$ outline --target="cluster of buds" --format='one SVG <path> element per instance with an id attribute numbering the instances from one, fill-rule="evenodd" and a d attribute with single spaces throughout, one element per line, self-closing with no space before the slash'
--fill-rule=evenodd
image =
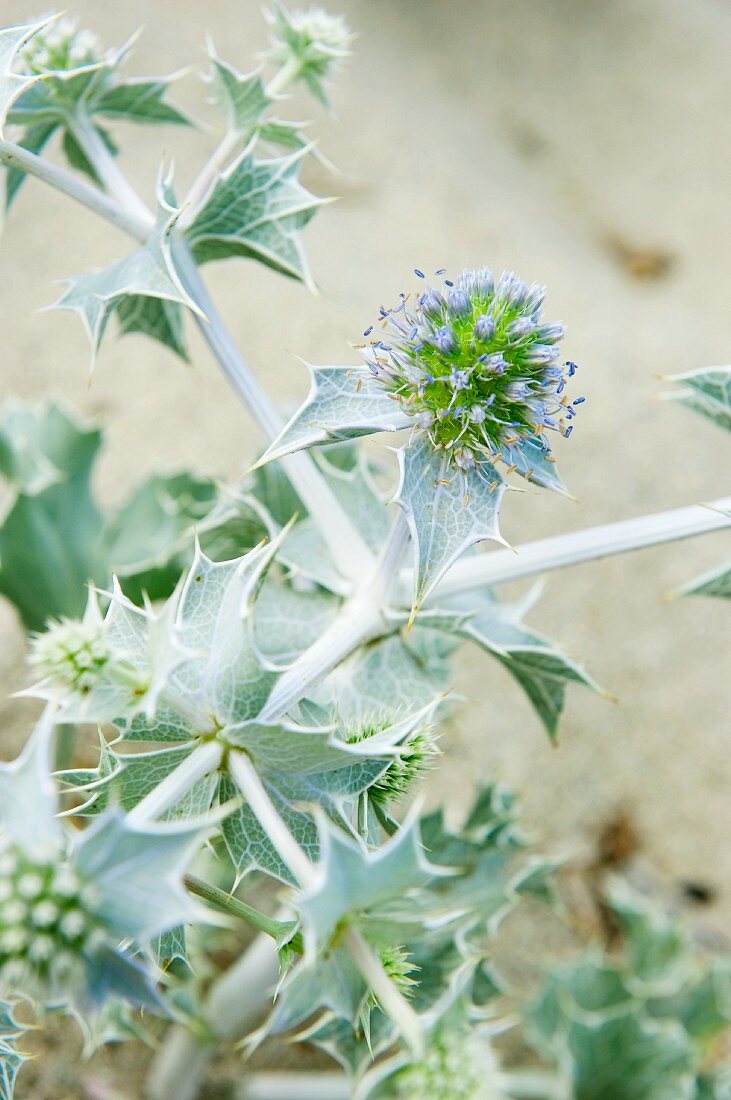
<path id="1" fill-rule="evenodd" d="M 53 20 L 35 34 L 22 51 L 21 56 L 29 72 L 37 75 L 52 72 L 65 72 L 96 64 L 103 56 L 101 45 L 96 35 L 88 30 L 79 30 L 77 22 L 73 18 L 65 17 Z"/>
<path id="2" fill-rule="evenodd" d="M 497 1100 L 507 1100 L 498 1083 L 499 1067 L 488 1038 L 477 1031 L 450 1027 L 441 1030 L 430 1038 L 428 1051 L 423 1061 L 404 1068 L 393 1078 L 393 1097 L 399 1100 Z"/>
<path id="3" fill-rule="evenodd" d="M 526 284 L 511 272 L 496 279 L 488 268 L 464 271 L 455 282 L 446 278 L 442 290 L 428 286 L 412 303 L 404 293 L 396 307 L 379 311 L 383 334 L 361 349 L 373 376 L 394 396 L 406 414 L 413 418 L 415 428 L 426 431 L 435 447 L 444 450 L 462 469 L 471 466 L 481 457 L 503 457 L 523 441 L 539 442 L 547 454 L 550 450 L 545 435 L 549 429 L 570 436 L 576 408 L 584 398 L 569 399 L 564 392 L 576 364 L 559 362 L 563 324 L 542 322 L 541 311 L 546 291 L 541 284 Z M 363 335 L 373 334 L 373 325 Z"/>
<path id="4" fill-rule="evenodd" d="M 266 56 L 284 69 L 295 74 L 292 79 L 302 78 L 316 92 L 320 95 L 322 82 L 330 75 L 335 64 L 348 56 L 352 35 L 342 17 L 332 15 L 318 7 L 290 12 L 283 4 L 277 3 L 267 16 L 271 29 L 271 47 Z"/>
<path id="5" fill-rule="evenodd" d="M 32 641 L 29 661 L 41 675 L 60 687 L 83 695 L 88 693 L 95 687 L 112 657 L 101 620 L 88 617 L 81 621 L 65 619 L 51 624 L 46 632 L 35 636 Z"/>
<path id="6" fill-rule="evenodd" d="M 5 838 L 0 838 L 0 991 L 23 990 L 27 995 L 49 997 L 66 992 L 83 981 L 85 952 L 93 951 L 95 944 L 105 938 L 101 923 L 95 911 L 95 893 L 93 885 L 85 884 L 68 861 L 38 862 Z"/>
<path id="7" fill-rule="evenodd" d="M 417 726 L 404 741 L 391 762 L 369 788 L 369 798 L 384 809 L 403 799 L 434 763 L 439 754 L 437 743 L 437 732 L 431 723 L 426 721 Z M 359 743 L 375 736 L 390 725 L 391 720 L 385 717 L 382 722 L 372 721 L 362 726 L 345 730 L 345 740 L 349 743 Z"/>

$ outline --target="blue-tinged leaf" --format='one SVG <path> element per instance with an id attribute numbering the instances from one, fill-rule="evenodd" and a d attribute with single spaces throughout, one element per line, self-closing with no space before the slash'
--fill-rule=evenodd
<path id="1" fill-rule="evenodd" d="M 488 539 L 504 543 L 499 531 L 499 511 L 505 487 L 503 478 L 488 459 L 464 470 L 458 469 L 445 453 L 435 450 L 426 434 L 422 433 L 398 451 L 401 476 L 396 500 L 406 515 L 414 546 L 414 608 L 420 607 L 452 564 L 472 545 Z"/>
<path id="2" fill-rule="evenodd" d="M 501 456 L 508 467 L 535 484 L 564 493 L 568 492 L 557 470 L 555 461 L 546 443 L 534 438 L 525 438 L 511 446 L 502 446 Z"/>
<path id="3" fill-rule="evenodd" d="M 304 403 L 263 455 L 258 464 L 264 464 L 294 451 L 327 442 L 347 440 L 382 431 L 395 431 L 408 426 L 411 422 L 398 405 L 374 379 L 367 368 L 330 366 L 320 367 L 308 365 L 311 377 L 310 393 Z"/>
<path id="4" fill-rule="evenodd" d="M 20 755 L 11 763 L 0 763 L 0 826 L 5 836 L 30 854 L 43 859 L 55 853 L 62 839 L 62 830 L 56 815 L 58 808 L 58 797 L 51 776 L 54 731 L 53 714 L 49 708 L 39 721 Z"/>

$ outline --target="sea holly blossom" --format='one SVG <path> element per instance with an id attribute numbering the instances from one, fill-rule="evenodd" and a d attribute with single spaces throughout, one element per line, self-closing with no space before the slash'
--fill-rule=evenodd
<path id="1" fill-rule="evenodd" d="M 398 451 L 400 480 L 395 499 L 405 514 L 412 538 L 415 561 L 413 607 L 418 610 L 448 569 L 467 548 L 483 540 L 504 541 L 499 530 L 499 512 L 506 485 L 503 473 L 515 473 L 543 487 L 565 492 L 548 441 L 549 432 L 571 435 L 575 413 L 583 397 L 568 398 L 566 385 L 577 369 L 574 363 L 559 364 L 559 343 L 564 331 L 562 324 L 543 322 L 540 315 L 546 288 L 505 273 L 496 280 L 487 267 L 463 272 L 456 282 L 446 279 L 441 289 L 428 287 L 412 302 L 404 293 L 395 309 L 381 309 L 379 334 L 370 325 L 363 334 L 372 340 L 360 349 L 366 364 L 360 368 L 343 366 L 311 367 L 311 388 L 307 399 L 259 461 L 260 465 L 306 447 L 387 431 L 411 430 L 407 441 Z"/>
<path id="2" fill-rule="evenodd" d="M 435 449 L 446 452 L 458 468 L 472 467 L 485 456 L 503 460 L 529 479 L 534 474 L 528 464 L 537 444 L 550 462 L 546 431 L 557 431 L 568 437 L 579 398 L 572 402 L 564 391 L 575 370 L 574 363 L 558 364 L 563 324 L 542 322 L 540 314 L 547 288 L 535 283 L 528 285 L 512 273 L 503 273 L 497 280 L 488 268 L 464 271 L 455 282 L 447 279 L 442 289 L 427 287 L 412 304 L 404 294 L 395 308 L 382 311 L 378 334 L 362 352 L 371 372 L 413 421 L 413 428 L 425 431 Z M 526 464 L 510 461 L 525 451 L 525 443 L 531 444 Z"/>

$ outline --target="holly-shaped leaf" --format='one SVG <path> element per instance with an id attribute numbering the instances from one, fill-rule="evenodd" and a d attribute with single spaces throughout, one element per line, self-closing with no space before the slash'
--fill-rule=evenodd
<path id="1" fill-rule="evenodd" d="M 411 422 L 388 392 L 375 382 L 367 368 L 332 366 L 319 367 L 306 364 L 311 376 L 310 391 L 303 405 L 294 415 L 278 437 L 270 446 L 259 461 L 263 464 L 297 450 L 328 442 L 347 440 L 381 431 L 395 431 L 408 426 Z"/>
<path id="2" fill-rule="evenodd" d="M 435 450 L 427 436 L 422 434 L 398 451 L 401 474 L 396 500 L 406 515 L 414 547 L 414 608 L 420 607 L 431 593 L 447 570 L 468 548 L 483 540 L 493 540 L 505 544 L 499 531 L 499 510 L 506 486 L 504 480 L 491 461 L 486 459 L 462 470 L 451 463 L 447 455 Z"/>
<path id="3" fill-rule="evenodd" d="M 100 272 L 68 280 L 68 289 L 52 308 L 73 311 L 81 317 L 91 344 L 93 364 L 110 318 L 122 302 L 141 298 L 158 300 L 186 307 L 199 314 L 200 310 L 184 288 L 176 271 L 172 257 L 171 238 L 179 212 L 172 203 L 169 177 L 161 178 L 158 189 L 159 210 L 157 227 L 146 243 L 125 259 Z"/>
<path id="4" fill-rule="evenodd" d="M 236 256 L 256 259 L 280 272 L 311 284 L 311 277 L 299 236 L 300 230 L 307 224 L 323 201 L 310 194 L 299 181 L 299 170 L 306 149 L 286 157 L 258 161 L 248 147 L 219 178 L 205 204 L 185 234 L 198 264 Z"/>

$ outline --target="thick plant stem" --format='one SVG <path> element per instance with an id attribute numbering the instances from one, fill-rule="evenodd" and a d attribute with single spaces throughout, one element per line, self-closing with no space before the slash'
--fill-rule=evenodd
<path id="1" fill-rule="evenodd" d="M 0 140 L 0 163 L 18 169 L 48 184 L 87 208 L 113 225 L 142 243 L 147 240 L 150 232 L 150 216 L 142 218 L 103 192 L 33 153 L 13 143 Z"/>
<path id="2" fill-rule="evenodd" d="M 196 747 L 184 761 L 180 764 L 129 812 L 128 818 L 132 823 L 141 824 L 153 821 L 170 808 L 182 797 L 201 779 L 220 765 L 223 754 L 222 746 L 217 741 L 207 741 Z"/>
<path id="3" fill-rule="evenodd" d="M 215 1052 L 214 1040 L 231 1041 L 254 1028 L 272 1001 L 279 974 L 278 957 L 274 941 L 266 935 L 259 935 L 236 963 L 213 983 L 207 997 L 205 1007 L 205 1023 L 210 1032 L 210 1038 L 207 1042 L 180 1025 L 172 1026 L 152 1066 L 145 1090 L 148 1100 L 196 1100 L 206 1069 Z"/>
<path id="4" fill-rule="evenodd" d="M 315 886 L 318 880 L 318 874 L 315 866 L 295 839 L 274 805 L 256 770 L 246 754 L 238 750 L 232 749 L 228 762 L 230 776 L 245 797 L 250 808 L 264 829 L 269 839 L 294 879 L 303 889 L 307 890 Z"/>
<path id="5" fill-rule="evenodd" d="M 408 526 L 404 513 L 399 511 L 375 567 L 365 578 L 361 586 L 343 606 L 337 618 L 319 639 L 302 654 L 278 680 L 259 717 L 262 722 L 271 722 L 281 717 L 315 685 L 359 646 L 383 633 L 386 628 L 383 613 L 385 604 L 395 583 L 408 539 Z"/>
<path id="6" fill-rule="evenodd" d="M 155 219 L 146 205 L 129 182 L 105 144 L 94 124 L 85 111 L 80 110 L 69 120 L 72 134 L 94 168 L 106 191 L 124 208 L 134 215 L 142 223 L 147 223 L 149 232 L 155 227 Z"/>
<path id="7" fill-rule="evenodd" d="M 535 575 L 544 572 L 731 527 L 731 496 L 702 505 L 696 505 L 586 529 L 517 546 L 516 551 L 501 550 L 461 560 L 452 567 L 438 585 L 437 594 L 442 596 Z M 412 586 L 411 571 L 403 570 L 399 583 L 400 601 L 405 607 L 410 605 Z"/>

